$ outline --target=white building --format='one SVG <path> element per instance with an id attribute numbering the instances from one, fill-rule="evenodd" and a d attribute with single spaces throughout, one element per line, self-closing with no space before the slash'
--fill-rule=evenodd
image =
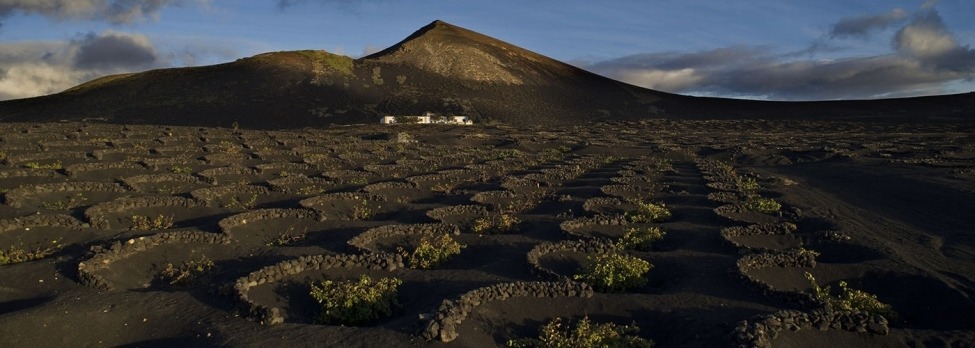
<path id="1" fill-rule="evenodd" d="M 468 116 L 448 116 L 440 117 L 430 112 L 428 112 L 423 115 L 416 116 L 404 115 L 393 116 L 391 115 L 384 116 L 379 122 L 383 124 L 397 124 L 397 118 L 416 118 L 416 124 L 442 124 L 465 125 L 472 125 L 473 123 Z"/>

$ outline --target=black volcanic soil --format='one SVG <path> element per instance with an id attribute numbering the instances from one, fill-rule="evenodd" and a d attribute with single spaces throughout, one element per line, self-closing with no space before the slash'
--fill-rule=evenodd
<path id="1" fill-rule="evenodd" d="M 975 125 L 784 121 L 658 121 L 562 127 L 351 126 L 287 131 L 68 123 L 0 123 L 0 186 L 5 196 L 0 211 L 0 250 L 45 248 L 55 241 L 62 247 L 43 259 L 0 266 L 0 346 L 39 346 L 501 346 L 509 339 L 534 335 L 539 325 L 558 317 L 638 325 L 641 335 L 664 347 L 714 347 L 763 343 L 779 347 L 838 346 L 972 346 L 975 341 L 975 135 Z M 591 221 L 619 219 L 633 197 L 666 204 L 674 217 L 658 224 L 667 234 L 649 250 L 629 253 L 652 263 L 646 286 L 621 293 L 596 293 L 590 297 L 515 297 L 478 303 L 456 325 L 456 338 L 449 343 L 425 340 L 420 334 L 444 300 L 455 300 L 469 292 L 501 283 L 549 281 L 541 266 L 555 277 L 572 275 L 588 253 L 566 249 L 542 254 L 534 267 L 528 260 L 533 249 L 543 244 L 617 236 L 624 226 L 602 225 Z M 270 265 L 293 265 L 312 256 L 339 257 L 377 254 L 411 242 L 409 235 L 380 236 L 384 226 L 399 225 L 401 230 L 431 228 L 441 221 L 460 224 L 457 239 L 468 247 L 438 269 L 370 269 L 356 262 L 276 276 L 247 285 L 249 276 Z M 783 310 L 813 315 L 819 304 L 801 300 L 810 287 L 802 275 L 806 271 L 833 288 L 841 281 L 873 294 L 899 314 L 884 330 L 837 326 L 804 326 L 760 334 L 748 328 Z M 312 280 L 354 278 L 360 274 L 401 277 L 400 308 L 390 317 L 368 327 L 314 325 L 315 305 L 307 293 Z M 721 167 L 757 180 L 760 195 L 782 202 L 781 215 L 736 210 L 737 192 L 714 170 Z M 166 265 L 206 257 L 216 265 L 192 286 L 171 286 L 156 278 Z M 512 232 L 495 235 L 473 235 L 464 222 L 500 209 L 511 211 L 521 221 Z M 791 255 L 797 246 L 820 253 L 813 265 L 758 263 L 743 268 L 744 261 L 771 255 Z M 132 230 L 134 215 L 174 217 L 167 229 Z M 279 317 L 261 317 L 247 307 L 236 284 L 246 284 L 247 299 L 260 308 L 277 308 Z M 396 132 L 409 132 L 417 142 L 394 143 Z M 770 226 L 796 226 L 785 233 Z"/>

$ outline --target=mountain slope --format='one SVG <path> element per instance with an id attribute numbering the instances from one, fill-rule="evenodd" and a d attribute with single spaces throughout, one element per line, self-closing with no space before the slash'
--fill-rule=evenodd
<path id="1" fill-rule="evenodd" d="M 932 115 L 940 117 L 970 117 L 973 113 L 973 94 L 900 100 L 786 103 L 687 97 L 645 89 L 612 80 L 487 36 L 437 20 L 398 43 L 378 53 L 355 60 L 321 51 L 272 52 L 213 66 L 165 69 L 99 78 L 55 95 L 0 102 L 0 120 L 35 122 L 94 118 L 112 122 L 228 126 L 233 124 L 253 128 L 291 128 L 332 124 L 373 123 L 383 114 L 416 114 L 428 111 L 449 114 L 468 114 L 478 122 L 491 121 L 528 125 L 569 124 L 600 120 L 640 119 L 649 117 L 688 118 L 877 118 L 893 118 Z"/>

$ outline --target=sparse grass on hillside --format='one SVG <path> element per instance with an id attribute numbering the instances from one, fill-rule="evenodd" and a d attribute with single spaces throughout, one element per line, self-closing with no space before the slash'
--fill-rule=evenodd
<path id="1" fill-rule="evenodd" d="M 322 50 L 303 50 L 295 52 L 310 59 L 317 62 L 323 63 L 327 66 L 329 66 L 347 75 L 353 75 L 353 62 L 352 58 L 345 56 L 333 54 Z"/>

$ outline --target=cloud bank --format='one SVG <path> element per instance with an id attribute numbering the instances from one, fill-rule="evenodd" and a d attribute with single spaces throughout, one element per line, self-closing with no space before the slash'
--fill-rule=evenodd
<path id="1" fill-rule="evenodd" d="M 39 15 L 59 20 L 88 20 L 103 21 L 115 24 L 129 24 L 147 19 L 157 20 L 161 9 L 167 6 L 180 6 L 188 2 L 205 2 L 205 0 L 0 0 L 0 19 L 19 13 L 31 15 Z"/>
<path id="2" fill-rule="evenodd" d="M 107 31 L 100 34 L 91 33 L 67 42 L 40 42 L 0 43 L 0 65 L 5 73 L 0 74 L 0 99 L 10 99 L 55 93 L 96 77 L 111 74 L 146 69 L 158 66 L 164 62 L 146 37 L 141 35 L 112 31 Z"/>
<path id="3" fill-rule="evenodd" d="M 876 56 L 835 59 L 815 59 L 792 53 L 777 53 L 766 47 L 736 46 L 690 53 L 676 52 L 641 54 L 595 63 L 584 68 L 635 85 L 676 93 L 741 97 L 778 100 L 849 99 L 867 99 L 945 93 L 945 86 L 952 82 L 975 79 L 975 49 L 958 43 L 932 4 L 909 16 L 905 11 L 897 9 L 879 15 L 843 18 L 832 25 L 824 40 L 851 38 L 864 39 L 874 32 L 900 25 L 891 40 L 891 53 Z M 814 52 L 823 42 L 815 42 L 807 52 Z"/>
<path id="4" fill-rule="evenodd" d="M 23 98 L 60 92 L 89 80 L 108 75 L 159 68 L 194 65 L 200 60 L 227 60 L 237 56 L 237 52 L 228 46 L 215 43 L 202 44 L 198 43 L 172 49 L 160 49 L 145 35 L 109 30 L 99 33 L 87 33 L 66 41 L 60 41 L 0 43 L 0 100 Z"/>

